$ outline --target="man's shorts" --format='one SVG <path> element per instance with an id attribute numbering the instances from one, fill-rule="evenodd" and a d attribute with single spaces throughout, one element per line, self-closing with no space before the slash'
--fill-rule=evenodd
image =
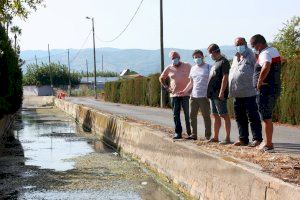
<path id="1" fill-rule="evenodd" d="M 277 99 L 275 95 L 267 94 L 269 95 L 263 94 L 259 94 L 257 97 L 258 111 L 259 109 L 260 116 L 262 120 L 271 119 L 272 119 L 272 115 L 274 107 L 275 107 L 276 99 Z"/>
<path id="2" fill-rule="evenodd" d="M 228 114 L 227 105 L 227 99 L 223 100 L 215 99 L 210 99 L 210 103 L 211 111 L 212 114 L 224 115 Z"/>

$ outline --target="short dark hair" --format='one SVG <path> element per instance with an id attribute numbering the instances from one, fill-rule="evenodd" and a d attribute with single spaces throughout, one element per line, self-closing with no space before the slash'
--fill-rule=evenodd
<path id="1" fill-rule="evenodd" d="M 195 50 L 194 51 L 192 55 L 193 58 L 196 54 L 201 54 L 199 55 L 204 56 L 203 52 L 201 50 L 197 49 Z"/>
<path id="2" fill-rule="evenodd" d="M 213 44 L 209 45 L 209 47 L 207 49 L 209 53 L 216 52 L 216 53 L 220 53 L 220 49 L 218 45 L 216 44 Z"/>
<path id="3" fill-rule="evenodd" d="M 266 40 L 262 35 L 258 34 L 257 34 L 251 37 L 251 43 L 255 45 L 258 44 L 265 44 L 263 45 L 267 44 Z"/>

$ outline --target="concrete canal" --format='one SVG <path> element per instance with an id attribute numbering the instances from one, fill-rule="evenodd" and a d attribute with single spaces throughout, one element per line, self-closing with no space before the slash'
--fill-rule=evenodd
<path id="1" fill-rule="evenodd" d="M 82 129 L 80 125 L 76 124 L 72 118 L 55 108 L 49 107 L 42 107 L 40 108 L 24 108 L 16 120 L 13 128 L 6 139 L 0 145 L 0 199 L 116 199 L 147 199 L 151 200 L 160 199 L 185 199 L 186 197 L 165 180 L 160 178 L 140 164 L 128 158 L 119 155 L 115 150 Z"/>

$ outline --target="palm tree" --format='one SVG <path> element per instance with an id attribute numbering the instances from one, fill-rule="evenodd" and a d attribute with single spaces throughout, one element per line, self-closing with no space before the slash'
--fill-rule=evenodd
<path id="1" fill-rule="evenodd" d="M 11 31 L 14 35 L 15 43 L 15 51 L 17 51 L 17 36 L 20 36 L 22 34 L 22 30 L 17 26 L 13 26 L 12 28 L 11 26 Z"/>

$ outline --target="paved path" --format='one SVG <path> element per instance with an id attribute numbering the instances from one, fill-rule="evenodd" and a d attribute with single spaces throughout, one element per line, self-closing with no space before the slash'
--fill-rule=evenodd
<path id="1" fill-rule="evenodd" d="M 99 101 L 95 101 L 94 99 L 86 98 L 77 98 L 73 97 L 65 99 L 74 103 L 80 104 L 114 114 L 139 120 L 146 121 L 159 125 L 166 127 L 173 128 L 174 124 L 171 109 L 164 109 L 152 107 L 137 106 L 121 104 Z M 277 152 L 281 152 L 300 153 L 300 128 L 289 126 L 275 125 L 274 130 L 274 134 L 273 139 Z M 204 137 L 204 124 L 201 114 L 198 117 L 198 137 Z M 238 140 L 238 131 L 236 123 L 233 119 L 232 121 L 231 136 L 232 140 Z M 224 123 L 222 120 L 222 126 L 220 132 L 220 139 L 224 139 L 225 133 L 224 127 Z M 182 126 L 185 127 L 184 123 L 183 116 L 181 116 Z M 251 132 L 250 134 L 250 140 L 251 138 Z"/>

